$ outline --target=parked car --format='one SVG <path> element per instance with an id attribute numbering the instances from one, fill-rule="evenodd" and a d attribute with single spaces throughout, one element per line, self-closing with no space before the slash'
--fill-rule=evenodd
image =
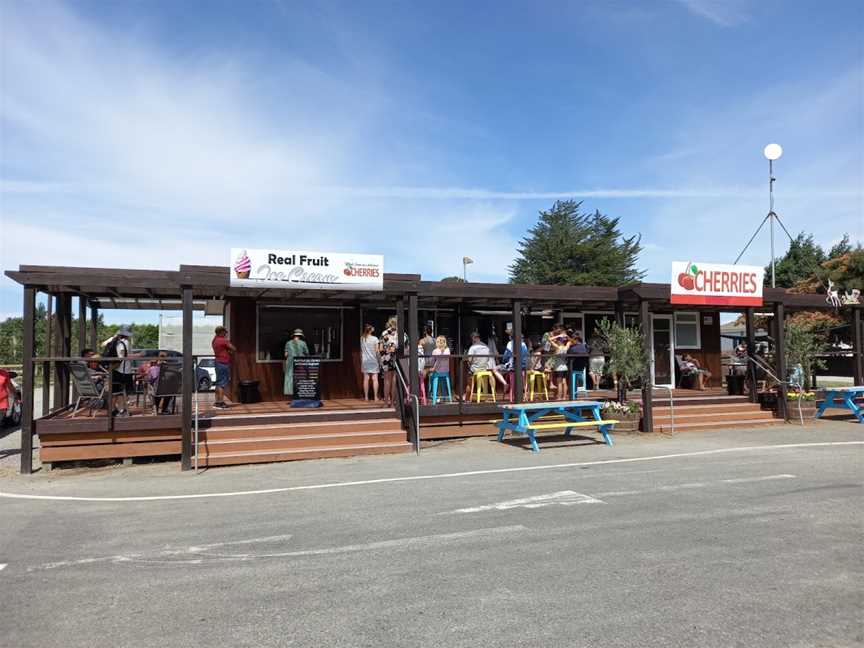
<path id="1" fill-rule="evenodd" d="M 151 362 L 153 358 L 157 358 L 161 353 L 165 353 L 168 358 L 177 361 L 182 361 L 182 353 L 174 350 L 146 349 L 136 349 L 131 353 L 139 353 L 143 354 L 144 358 L 137 358 L 132 360 L 132 366 L 136 372 L 142 364 Z M 199 364 L 196 373 L 196 382 L 198 392 L 209 391 L 215 381 L 215 366 L 212 374 Z"/>
<path id="2" fill-rule="evenodd" d="M 209 379 L 206 389 L 201 387 L 203 378 L 199 378 L 199 390 L 204 391 L 211 388 L 212 385 L 215 384 L 216 378 L 215 359 L 211 357 L 212 358 L 200 358 L 198 361 L 199 377 L 202 369 L 207 372 Z"/>
<path id="3" fill-rule="evenodd" d="M 18 374 L 13 371 L 8 371 L 7 375 L 14 389 L 15 396 L 12 402 L 11 413 L 7 417 L 6 411 L 0 412 L 0 427 L 15 427 L 20 426 L 22 415 L 22 401 L 21 390 L 15 379 Z"/>

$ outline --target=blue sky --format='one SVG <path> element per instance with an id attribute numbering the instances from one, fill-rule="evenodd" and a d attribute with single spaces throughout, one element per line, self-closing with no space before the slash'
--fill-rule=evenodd
<path id="1" fill-rule="evenodd" d="M 645 247 L 640 263 L 651 281 L 667 281 L 673 258 L 732 262 L 767 211 L 767 165 L 761 149 L 774 140 L 785 148 L 776 170 L 777 209 L 792 232 L 807 230 L 828 246 L 847 232 L 864 241 L 864 2 L 685 0 L 507 3 L 169 2 L 32 2 L 0 0 L 2 83 L 0 92 L 0 266 L 7 270 L 22 262 L 173 269 L 181 263 L 226 264 L 229 247 L 282 247 L 383 253 L 388 271 L 420 272 L 429 279 L 460 273 L 463 254 L 474 258 L 470 279 L 503 281 L 516 244 L 542 208 L 570 195 L 620 220 L 625 234 L 641 233 Z M 0 317 L 20 312 L 20 290 L 6 278 L 0 280 Z M 760 264 L 769 261 L 765 233 L 742 261 Z"/>

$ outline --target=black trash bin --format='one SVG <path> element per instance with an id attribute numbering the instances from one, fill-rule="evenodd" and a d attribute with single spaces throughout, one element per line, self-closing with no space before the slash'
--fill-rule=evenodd
<path id="1" fill-rule="evenodd" d="M 239 401 L 244 404 L 256 403 L 261 401 L 259 389 L 259 381 L 255 380 L 241 380 L 239 384 Z"/>
<path id="2" fill-rule="evenodd" d="M 726 377 L 727 385 L 727 391 L 729 395 L 744 395 L 745 380 L 745 376 L 739 375 L 729 375 Z"/>

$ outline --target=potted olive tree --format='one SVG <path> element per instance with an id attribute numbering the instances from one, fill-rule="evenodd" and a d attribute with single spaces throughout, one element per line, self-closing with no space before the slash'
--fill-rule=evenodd
<path id="1" fill-rule="evenodd" d="M 607 403 L 603 410 L 604 417 L 619 420 L 616 431 L 638 431 L 642 413 L 639 402 L 627 402 L 627 391 L 638 381 L 647 379 L 649 360 L 643 334 L 640 329 L 630 328 L 608 320 L 601 320 L 597 329 L 609 359 L 604 366 L 604 373 L 617 381 L 618 389 L 618 403 Z"/>
<path id="2" fill-rule="evenodd" d="M 785 328 L 785 352 L 787 365 L 790 369 L 790 388 L 787 392 L 787 406 L 786 411 L 791 422 L 807 421 L 815 419 L 816 407 L 815 393 L 810 390 L 813 383 L 813 375 L 816 369 L 825 368 L 825 363 L 817 356 L 828 348 L 824 333 L 814 328 L 788 321 Z"/>

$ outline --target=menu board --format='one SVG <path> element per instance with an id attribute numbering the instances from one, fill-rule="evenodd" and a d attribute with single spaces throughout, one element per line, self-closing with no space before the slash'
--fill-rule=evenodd
<path id="1" fill-rule="evenodd" d="M 294 398 L 306 400 L 321 400 L 320 379 L 320 370 L 321 362 L 320 358 L 299 357 L 293 359 Z"/>

